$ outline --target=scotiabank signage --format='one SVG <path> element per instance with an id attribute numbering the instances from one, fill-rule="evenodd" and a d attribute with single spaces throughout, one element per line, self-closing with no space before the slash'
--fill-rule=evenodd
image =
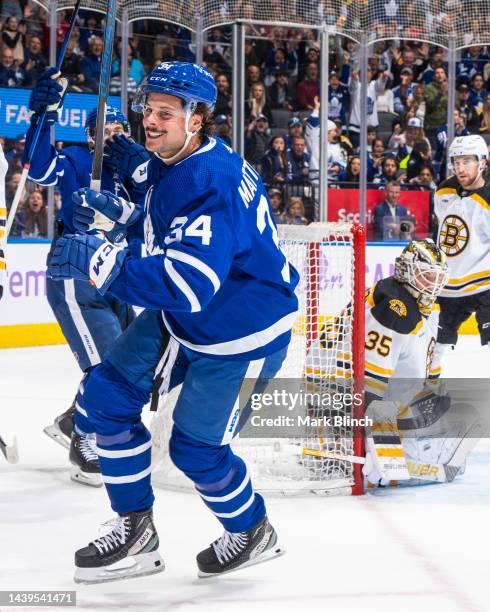
<path id="1" fill-rule="evenodd" d="M 328 193 L 328 221 L 359 221 L 359 189 L 335 189 L 329 188 Z M 419 191 L 401 190 L 398 202 L 407 209 L 409 215 L 414 217 L 416 221 L 416 234 L 424 238 L 429 230 L 430 191 Z M 367 240 L 372 239 L 374 228 L 374 208 L 384 201 L 384 189 L 368 189 L 366 199 L 366 220 Z"/>

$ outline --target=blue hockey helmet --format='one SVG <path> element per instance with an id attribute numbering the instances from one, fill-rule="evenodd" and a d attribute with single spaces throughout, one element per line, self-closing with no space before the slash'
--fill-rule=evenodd
<path id="1" fill-rule="evenodd" d="M 185 105 L 204 103 L 210 112 L 214 109 L 217 97 L 217 88 L 213 77 L 207 68 L 198 64 L 173 61 L 175 62 L 163 62 L 153 69 L 139 89 L 133 101 L 132 108 L 135 112 L 141 113 L 146 102 L 146 98 L 149 93 L 163 93 L 178 97 L 184 101 Z"/>
<path id="2" fill-rule="evenodd" d="M 108 106 L 106 110 L 106 123 L 122 123 L 125 132 L 129 127 L 128 118 L 122 111 L 115 107 Z M 91 129 L 95 129 L 98 111 L 96 107 L 88 113 L 85 123 L 85 128 Z"/>

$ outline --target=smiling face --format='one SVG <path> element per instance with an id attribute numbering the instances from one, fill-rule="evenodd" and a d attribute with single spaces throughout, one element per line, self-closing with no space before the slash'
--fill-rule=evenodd
<path id="1" fill-rule="evenodd" d="M 167 94 L 159 93 L 150 93 L 143 111 L 143 125 L 145 130 L 146 140 L 145 145 L 148 151 L 157 153 L 164 158 L 169 158 L 176 154 L 183 145 L 186 137 L 185 124 L 185 113 L 181 99 Z M 202 125 L 202 116 L 193 114 L 189 122 L 189 130 L 196 134 Z"/>
<path id="2" fill-rule="evenodd" d="M 33 191 L 35 192 L 31 193 L 28 199 L 28 205 L 31 211 L 35 212 L 39 212 L 42 209 L 43 205 L 43 198 L 41 192 L 37 191 Z"/>

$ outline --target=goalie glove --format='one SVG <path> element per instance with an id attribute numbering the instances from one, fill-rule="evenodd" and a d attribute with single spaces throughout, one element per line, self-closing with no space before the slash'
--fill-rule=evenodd
<path id="1" fill-rule="evenodd" d="M 370 403 L 366 414 L 371 420 L 371 425 L 367 428 L 366 449 L 366 461 L 363 467 L 363 473 L 371 485 L 378 486 L 388 486 L 392 480 L 410 480 L 405 455 L 397 425 L 397 415 L 398 407 L 395 402 L 376 400 Z"/>
<path id="2" fill-rule="evenodd" d="M 62 103 L 68 84 L 68 80 L 60 75 L 62 74 L 53 67 L 50 67 L 42 74 L 33 90 L 32 90 L 29 102 L 29 109 L 34 113 L 31 119 L 31 125 L 36 126 L 41 113 L 46 113 L 45 122 L 46 126 L 52 124 L 58 120 L 58 113 L 61 108 Z"/>
<path id="3" fill-rule="evenodd" d="M 73 193 L 72 198 L 74 204 L 73 219 L 74 226 L 79 232 L 92 234 L 103 231 L 108 240 L 116 244 L 122 242 L 126 236 L 127 228 L 138 220 L 140 212 L 134 204 L 116 196 L 108 191 L 97 192 L 88 188 L 83 188 Z"/>

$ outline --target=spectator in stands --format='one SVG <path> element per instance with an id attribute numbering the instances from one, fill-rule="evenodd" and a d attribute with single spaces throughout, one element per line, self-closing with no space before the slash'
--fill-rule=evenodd
<path id="1" fill-rule="evenodd" d="M 25 60 L 22 66 L 25 74 L 25 78 L 23 84 L 26 87 L 32 87 L 42 73 L 43 73 L 47 66 L 47 60 L 42 51 L 42 46 L 41 37 L 34 35 L 30 37 L 25 55 Z"/>
<path id="2" fill-rule="evenodd" d="M 268 190 L 268 194 L 274 220 L 276 225 L 281 224 L 285 224 L 287 221 L 282 209 L 283 208 L 282 195 L 281 190 L 276 188 L 272 188 Z"/>
<path id="3" fill-rule="evenodd" d="M 100 28 L 100 25 L 97 19 L 93 14 L 89 14 L 86 19 L 84 27 L 81 29 L 80 34 L 79 44 L 82 51 L 86 54 L 91 53 L 91 44 L 94 38 L 102 38 L 102 32 Z"/>
<path id="4" fill-rule="evenodd" d="M 129 76 L 134 82 L 137 88 L 140 84 L 147 73 L 141 61 L 138 59 L 137 54 L 133 49 L 131 45 L 128 45 L 128 60 Z M 121 50 L 121 41 L 119 41 L 118 48 L 118 53 L 112 63 L 112 76 L 120 76 L 121 64 L 121 59 L 122 55 Z"/>
<path id="5" fill-rule="evenodd" d="M 372 182 L 376 184 L 382 185 L 386 185 L 390 182 L 395 181 L 400 184 L 400 172 L 399 165 L 394 155 L 388 155 L 383 157 L 380 168 L 380 172 L 374 178 Z"/>
<path id="6" fill-rule="evenodd" d="M 61 71 L 64 76 L 68 78 L 70 83 L 70 89 L 73 91 L 79 92 L 83 91 L 83 85 L 84 77 L 80 72 L 80 55 L 75 51 L 76 47 L 76 41 L 70 39 L 67 45 Z"/>
<path id="7" fill-rule="evenodd" d="M 216 116 L 215 121 L 215 130 L 214 134 L 225 142 L 231 147 L 231 118 L 227 115 L 221 114 Z"/>
<path id="8" fill-rule="evenodd" d="M 401 52 L 394 51 L 395 59 L 391 67 L 391 73 L 393 76 L 393 82 L 396 87 L 401 83 L 401 74 L 403 70 L 409 68 L 412 72 L 412 80 L 417 82 L 419 75 L 423 69 L 421 65 L 417 65 L 415 53 L 413 49 L 406 46 Z"/>
<path id="9" fill-rule="evenodd" d="M 305 216 L 305 210 L 302 198 L 298 196 L 290 196 L 287 203 L 286 208 L 285 215 L 286 223 L 290 225 L 307 225 L 308 221 Z"/>
<path id="10" fill-rule="evenodd" d="M 245 40 L 245 66 L 247 70 L 250 65 L 259 66 L 262 62 L 260 56 L 261 50 L 256 44 L 257 41 L 247 37 Z M 260 69 L 259 74 L 260 76 Z"/>
<path id="11" fill-rule="evenodd" d="M 431 150 L 429 145 L 426 140 L 420 140 L 415 142 L 406 167 L 406 173 L 408 181 L 409 181 L 419 174 L 421 168 L 426 165 L 431 165 Z"/>
<path id="12" fill-rule="evenodd" d="M 419 119 L 423 125 L 425 121 L 426 108 L 425 95 L 425 86 L 422 84 L 415 84 L 412 89 L 412 95 L 408 97 L 407 102 L 407 112 L 411 111 L 412 116 Z"/>
<path id="13" fill-rule="evenodd" d="M 345 84 L 341 83 L 338 72 L 334 71 L 331 71 L 329 77 L 329 84 L 328 97 L 329 101 L 328 108 L 328 118 L 334 122 L 338 119 L 341 123 L 342 129 L 346 130 L 346 113 L 348 112 L 349 102 L 349 92 L 348 88 Z"/>
<path id="14" fill-rule="evenodd" d="M 292 183 L 301 184 L 308 182 L 309 174 L 310 157 L 308 153 L 306 153 L 305 139 L 302 137 L 295 137 L 292 139 L 291 148 L 287 151 L 288 163 L 288 171 L 287 180 Z"/>
<path id="15" fill-rule="evenodd" d="M 487 93 L 483 105 L 482 112 L 482 116 L 480 128 L 479 132 L 483 134 L 486 133 L 490 133 L 490 93 Z"/>
<path id="16" fill-rule="evenodd" d="M 373 143 L 378 136 L 376 127 L 372 126 L 368 126 L 367 129 L 367 151 L 368 153 L 372 152 Z"/>
<path id="17" fill-rule="evenodd" d="M 22 163 L 21 159 L 25 146 L 26 139 L 24 134 L 17 136 L 14 142 L 14 146 L 4 154 L 9 164 L 9 170 L 16 169 L 22 170 Z"/>
<path id="18" fill-rule="evenodd" d="M 340 182 L 359 184 L 360 176 L 361 164 L 360 157 L 354 154 L 348 161 L 346 169 L 339 178 Z M 347 187 L 351 187 L 353 185 L 346 185 Z"/>
<path id="19" fill-rule="evenodd" d="M 24 216 L 24 228 L 23 237 L 47 237 L 47 209 L 43 194 L 40 189 L 35 189 L 28 197 L 25 205 Z"/>
<path id="20" fill-rule="evenodd" d="M 245 90 L 245 97 L 248 98 L 249 96 L 250 88 L 256 83 L 261 82 L 261 73 L 260 69 L 258 65 L 249 65 L 246 71 Z"/>
<path id="21" fill-rule="evenodd" d="M 271 140 L 269 148 L 265 154 L 261 164 L 262 168 L 262 177 L 265 183 L 270 185 L 274 183 L 282 183 L 286 181 L 289 169 L 289 165 L 285 142 L 284 138 L 281 136 L 276 136 Z"/>
<path id="22" fill-rule="evenodd" d="M 230 90 L 230 84 L 228 76 L 224 73 L 220 73 L 216 78 L 216 83 L 218 92 L 216 105 L 214 111 L 216 115 L 230 115 L 232 106 L 232 98 Z"/>
<path id="23" fill-rule="evenodd" d="M 291 86 L 290 87 L 288 73 L 285 71 L 277 71 L 275 81 L 271 86 L 267 88 L 268 97 L 271 109 L 284 109 L 289 111 L 293 111 L 295 107 L 294 92 Z"/>
<path id="24" fill-rule="evenodd" d="M 296 137 L 302 137 L 304 134 L 304 129 L 303 124 L 298 117 L 292 117 L 288 123 L 288 133 L 284 137 L 286 145 L 286 150 L 290 149 L 292 145 L 292 139 Z"/>
<path id="25" fill-rule="evenodd" d="M 395 240 L 400 238 L 400 217 L 406 217 L 408 213 L 407 209 L 403 206 L 398 204 L 400 192 L 400 185 L 395 181 L 391 181 L 385 185 L 385 200 L 374 208 L 374 240 Z"/>
<path id="26" fill-rule="evenodd" d="M 80 68 L 84 78 L 84 86 L 90 91 L 94 93 L 98 92 L 100 78 L 101 60 L 103 49 L 103 42 L 101 38 L 97 36 L 93 36 L 90 40 L 89 47 L 89 54 L 83 58 L 80 64 Z"/>
<path id="27" fill-rule="evenodd" d="M 0 87 L 15 87 L 20 85 L 23 80 L 23 75 L 22 70 L 16 69 L 13 52 L 8 46 L 4 46 L 2 53 L 2 60 L 0 64 Z"/>
<path id="28" fill-rule="evenodd" d="M 398 150 L 397 156 L 401 169 L 404 170 L 407 168 L 412 151 L 415 144 L 418 141 L 424 140 L 430 148 L 430 142 L 426 137 L 422 126 L 422 122 L 417 117 L 413 117 L 408 120 L 406 129 L 403 137 L 404 143 Z"/>
<path id="29" fill-rule="evenodd" d="M 385 146 L 383 140 L 380 138 L 376 138 L 373 143 L 371 152 L 368 156 L 368 161 L 367 178 L 368 182 L 372 182 L 375 176 L 381 173 L 381 167 L 383 160 L 385 156 Z"/>
<path id="30" fill-rule="evenodd" d="M 474 133 L 478 131 L 481 123 L 480 114 L 470 100 L 470 87 L 465 83 L 461 83 L 457 89 L 456 103 L 456 107 L 466 118 L 466 126 L 470 133 Z"/>
<path id="31" fill-rule="evenodd" d="M 437 144 L 434 157 L 434 163 L 439 175 L 439 180 L 443 180 L 446 176 L 446 157 L 448 134 L 448 126 L 446 122 L 436 131 Z M 465 136 L 470 134 L 466 127 L 465 118 L 458 109 L 455 109 L 454 114 L 454 136 Z"/>
<path id="32" fill-rule="evenodd" d="M 446 122 L 447 118 L 448 92 L 448 81 L 446 71 L 441 65 L 434 70 L 434 81 L 426 87 L 426 112 L 424 125 L 427 136 L 433 148 L 435 143 L 437 129 Z"/>
<path id="33" fill-rule="evenodd" d="M 4 46 L 12 50 L 14 59 L 18 66 L 23 63 L 25 59 L 24 48 L 25 50 L 25 26 L 19 26 L 17 18 L 12 15 L 6 18 L 2 33 L 2 41 Z"/>
<path id="34" fill-rule="evenodd" d="M 395 113 L 394 104 L 394 100 L 393 89 L 387 88 L 383 91 L 377 92 L 377 108 L 378 112 Z"/>
<path id="35" fill-rule="evenodd" d="M 310 63 L 314 63 L 319 65 L 320 59 L 320 52 L 318 48 L 314 47 L 310 47 L 303 56 L 303 53 L 298 52 L 299 63 L 298 68 L 298 82 L 302 81 L 305 77 L 307 68 Z"/>
<path id="36" fill-rule="evenodd" d="M 400 71 L 400 84 L 393 89 L 394 105 L 394 110 L 401 116 L 403 116 L 408 107 L 408 100 L 413 94 L 414 87 L 413 84 L 413 69 L 406 67 Z"/>
<path id="37" fill-rule="evenodd" d="M 245 159 L 254 166 L 259 167 L 268 148 L 268 143 L 270 138 L 270 134 L 268 118 L 264 115 L 260 114 L 257 117 L 251 120 L 247 127 L 245 143 Z"/>
<path id="38" fill-rule="evenodd" d="M 490 59 L 488 55 L 482 52 L 483 50 L 481 46 L 477 45 L 471 45 L 463 55 L 463 59 L 458 65 L 458 77 L 466 77 L 468 81 L 477 73 L 483 73 L 484 66 Z"/>
<path id="39" fill-rule="evenodd" d="M 417 176 L 410 180 L 410 184 L 413 185 L 418 186 L 424 190 L 429 189 L 435 191 L 437 187 L 435 180 L 436 178 L 435 171 L 432 165 L 425 165 L 420 168 Z"/>
<path id="40" fill-rule="evenodd" d="M 356 151 L 359 147 L 360 131 L 360 115 L 361 111 L 360 106 L 360 84 L 359 73 L 353 70 L 349 84 L 349 90 L 351 98 L 351 105 L 349 123 L 349 137 Z M 367 73 L 367 80 L 368 84 L 367 95 L 367 126 L 378 127 L 377 100 L 377 95 L 385 89 L 388 79 L 388 72 L 383 72 L 377 80 L 372 80 L 372 71 L 368 66 Z"/>
<path id="41" fill-rule="evenodd" d="M 392 123 L 392 134 L 389 139 L 387 146 L 387 149 L 397 155 L 400 148 L 404 146 L 405 142 L 405 134 L 404 134 L 401 120 L 396 119 Z"/>
<path id="42" fill-rule="evenodd" d="M 475 73 L 471 80 L 470 101 L 481 114 L 483 103 L 487 93 L 484 83 L 483 75 L 480 73 Z"/>
<path id="43" fill-rule="evenodd" d="M 265 87 L 263 83 L 259 82 L 252 85 L 250 89 L 248 101 L 245 107 L 245 117 L 246 121 L 250 121 L 259 116 L 260 115 L 266 115 L 269 125 L 272 125 L 272 119 L 271 110 L 268 104 L 267 100 Z"/>
<path id="44" fill-rule="evenodd" d="M 305 110 L 312 110 L 314 107 L 314 98 L 319 95 L 319 77 L 318 79 L 319 71 L 317 63 L 310 63 L 307 67 L 305 77 L 306 78 L 297 85 L 297 96 L 298 108 Z"/>

